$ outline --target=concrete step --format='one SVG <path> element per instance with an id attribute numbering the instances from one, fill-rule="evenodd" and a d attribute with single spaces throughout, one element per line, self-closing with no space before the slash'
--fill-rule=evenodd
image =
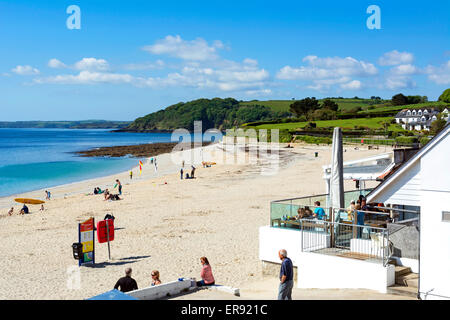
<path id="1" fill-rule="evenodd" d="M 399 266 L 395 266 L 395 276 L 396 278 L 400 276 L 408 274 L 412 272 L 410 267 Z"/>
<path id="2" fill-rule="evenodd" d="M 410 274 L 406 274 L 396 277 L 396 284 L 414 288 L 418 288 L 418 281 L 419 279 L 418 274 L 412 273 L 408 273 Z"/>
<path id="3" fill-rule="evenodd" d="M 387 288 L 387 293 L 392 294 L 406 296 L 417 298 L 418 289 L 417 288 L 399 285 L 394 285 Z"/>
<path id="4" fill-rule="evenodd" d="M 395 259 L 390 258 L 388 262 L 388 264 L 391 264 L 395 266 L 398 266 L 397 260 Z"/>

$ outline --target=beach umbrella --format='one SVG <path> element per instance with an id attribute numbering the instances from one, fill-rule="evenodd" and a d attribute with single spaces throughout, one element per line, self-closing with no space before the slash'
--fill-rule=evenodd
<path id="1" fill-rule="evenodd" d="M 15 198 L 14 200 L 19 203 L 28 204 L 35 204 L 33 205 L 42 204 L 46 202 L 44 201 L 35 199 L 21 198 Z"/>
<path id="2" fill-rule="evenodd" d="M 114 289 L 98 295 L 87 299 L 85 300 L 140 300 L 136 298 L 120 291 L 116 289 Z"/>
<path id="3" fill-rule="evenodd" d="M 344 208 L 344 195 L 343 172 L 343 152 L 342 135 L 342 131 L 340 127 L 336 127 L 333 132 L 332 155 L 331 171 L 330 184 L 330 203 L 331 207 L 336 208 Z M 336 213 L 335 221 L 339 221 L 340 216 Z"/>

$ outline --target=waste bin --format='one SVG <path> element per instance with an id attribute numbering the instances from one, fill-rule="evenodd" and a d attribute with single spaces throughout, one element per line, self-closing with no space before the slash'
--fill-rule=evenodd
<path id="1" fill-rule="evenodd" d="M 83 255 L 82 251 L 83 247 L 84 246 L 80 243 L 73 243 L 72 246 L 73 251 L 73 255 L 74 259 L 78 260 L 82 259 Z"/>

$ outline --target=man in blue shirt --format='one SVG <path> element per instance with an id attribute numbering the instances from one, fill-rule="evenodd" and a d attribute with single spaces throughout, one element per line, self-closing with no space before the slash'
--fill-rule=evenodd
<path id="1" fill-rule="evenodd" d="M 314 211 L 314 215 L 312 215 L 320 220 L 323 220 L 326 216 L 325 211 L 320 207 L 320 202 L 318 201 L 317 200 L 314 204 L 316 207 Z"/>
<path id="2" fill-rule="evenodd" d="M 294 282 L 293 281 L 293 268 L 292 261 L 287 256 L 287 252 L 284 248 L 278 252 L 280 260 L 282 261 L 280 272 L 280 282 L 279 289 L 278 300 L 292 300 L 292 290 Z"/>

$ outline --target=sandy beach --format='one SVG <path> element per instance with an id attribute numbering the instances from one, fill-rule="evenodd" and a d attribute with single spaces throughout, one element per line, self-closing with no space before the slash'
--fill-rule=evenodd
<path id="1" fill-rule="evenodd" d="M 151 280 L 150 272 L 154 269 L 160 270 L 162 282 L 173 281 L 180 277 L 200 277 L 200 256 L 208 256 L 217 283 L 235 287 L 247 287 L 252 283 L 262 282 L 261 263 L 258 258 L 258 227 L 269 224 L 270 201 L 280 199 L 325 193 L 325 183 L 322 177 L 322 166 L 331 163 L 331 146 L 296 145 L 291 149 L 283 149 L 282 159 L 278 173 L 271 175 L 261 175 L 261 167 L 257 164 L 224 164 L 219 161 L 211 167 L 204 168 L 196 162 L 195 180 L 180 180 L 179 172 L 180 165 L 172 162 L 170 154 L 158 155 L 158 172 L 151 164 L 145 163 L 141 177 L 135 167 L 133 180 L 130 180 L 128 172 L 52 188 L 52 200 L 46 202 L 44 212 L 39 212 L 39 206 L 30 206 L 32 214 L 22 216 L 16 215 L 21 206 L 13 201 L 17 195 L 0 199 L 0 233 L 2 258 L 0 262 L 2 273 L 0 277 L 0 299 L 84 299 L 112 289 L 118 278 L 122 277 L 126 267 L 131 267 L 139 288 L 150 286 Z M 73 259 L 71 244 L 78 241 L 78 223 L 92 217 L 101 221 L 108 212 L 115 216 L 116 236 L 110 247 L 112 259 L 108 260 L 107 244 L 95 244 L 96 267 L 78 267 L 78 262 Z M 113 189 L 116 177 L 123 183 L 123 201 L 104 201 L 102 195 L 88 195 L 96 187 Z M 383 147 L 378 150 L 357 149 L 352 146 L 345 146 L 344 162 L 386 152 L 391 149 Z M 217 144 L 204 147 L 202 152 L 213 162 Z M 44 199 L 44 189 L 20 195 L 21 197 Z M 67 284 L 74 275 L 79 269 L 80 287 L 68 288 Z M 345 190 L 354 190 L 354 182 L 346 181 Z M 14 204 L 14 216 L 8 216 L 7 211 Z M 186 162 L 185 168 L 190 172 L 190 163 Z M 274 299 L 277 288 L 273 287 Z M 316 150 L 320 155 L 314 157 Z"/>

